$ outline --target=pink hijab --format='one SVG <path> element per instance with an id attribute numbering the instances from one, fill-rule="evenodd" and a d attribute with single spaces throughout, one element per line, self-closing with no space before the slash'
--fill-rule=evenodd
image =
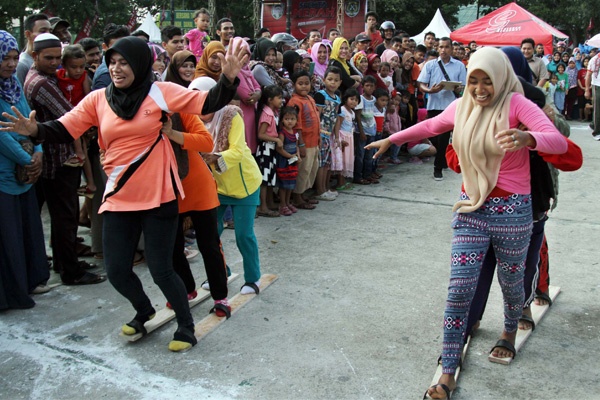
<path id="1" fill-rule="evenodd" d="M 399 62 L 400 60 L 400 58 L 397 52 L 395 51 L 390 49 L 386 49 L 382 54 L 381 59 L 382 62 L 386 62 L 390 63 L 392 58 L 394 57 L 398 57 Z"/>
<path id="2" fill-rule="evenodd" d="M 324 74 L 328 66 L 329 56 L 329 51 L 324 64 L 320 64 L 318 61 L 318 51 L 322 45 L 327 51 L 327 45 L 322 42 L 318 42 L 313 45 L 311 49 L 311 58 L 315 65 L 314 70 L 314 74 L 322 78 L 324 77 Z"/>

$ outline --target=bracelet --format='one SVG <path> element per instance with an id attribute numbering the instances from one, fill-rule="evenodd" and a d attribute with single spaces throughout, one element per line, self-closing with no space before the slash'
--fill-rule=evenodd
<path id="1" fill-rule="evenodd" d="M 298 147 L 305 147 L 305 144 L 303 143 L 301 144 L 299 144 Z"/>

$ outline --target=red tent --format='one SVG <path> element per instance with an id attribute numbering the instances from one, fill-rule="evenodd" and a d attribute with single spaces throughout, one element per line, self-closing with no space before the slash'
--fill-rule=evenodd
<path id="1" fill-rule="evenodd" d="M 553 27 L 535 16 L 515 3 L 510 3 L 455 31 L 450 34 L 451 39 L 463 43 L 468 43 L 474 39 L 478 45 L 499 46 L 520 46 L 522 40 L 526 38 L 533 38 L 536 43 L 543 43 L 546 54 L 551 54 L 553 49 L 553 37 L 563 40 L 569 37 Z"/>

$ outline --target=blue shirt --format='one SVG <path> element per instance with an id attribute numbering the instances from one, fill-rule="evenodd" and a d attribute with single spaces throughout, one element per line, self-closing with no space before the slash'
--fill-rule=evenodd
<path id="1" fill-rule="evenodd" d="M 111 82 L 110 74 L 109 73 L 108 68 L 105 62 L 105 58 L 103 56 L 101 64 L 98 67 L 94 75 L 94 79 L 93 80 L 91 89 L 96 90 L 107 87 Z"/>
<path id="2" fill-rule="evenodd" d="M 438 59 L 427 62 L 421 72 L 417 80 L 419 82 L 426 84 L 431 88 L 440 82 L 447 80 L 444 75 L 438 63 L 442 59 L 438 57 Z M 428 93 L 427 110 L 445 110 L 456 98 L 453 91 L 447 90 L 441 90 L 439 93 Z M 446 71 L 451 81 L 461 82 L 464 86 L 466 83 L 466 69 L 464 65 L 461 61 L 456 60 L 451 57 L 449 62 L 443 64 Z"/>
<path id="3" fill-rule="evenodd" d="M 24 166 L 31 164 L 31 156 L 24 150 L 19 142 L 27 138 L 14 132 L 0 131 L 0 191 L 7 194 L 14 195 L 18 195 L 26 192 L 30 189 L 32 185 L 18 183 L 15 177 L 15 169 L 17 164 Z M 14 106 L 24 115 L 28 117 L 31 111 L 26 99 L 25 93 L 22 93 L 20 100 Z M 14 114 L 10 107 L 12 105 L 1 99 L 0 100 L 0 120 L 5 121 L 9 120 L 2 116 L 2 112 Z M 41 144 L 34 147 L 34 152 L 42 152 Z"/>

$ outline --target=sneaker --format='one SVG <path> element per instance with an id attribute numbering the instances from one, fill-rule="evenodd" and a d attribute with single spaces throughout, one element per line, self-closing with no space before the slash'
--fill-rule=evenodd
<path id="1" fill-rule="evenodd" d="M 434 170 L 434 180 L 438 181 L 442 181 L 443 179 L 443 175 L 441 170 Z"/>
<path id="2" fill-rule="evenodd" d="M 316 196 L 315 195 L 315 199 L 322 201 L 333 201 L 337 198 L 336 197 L 333 193 L 329 192 L 325 192 L 320 195 Z"/>
<path id="3" fill-rule="evenodd" d="M 412 158 L 408 161 L 411 163 L 416 164 L 423 164 L 423 162 L 419 157 L 415 156 L 414 157 L 410 157 Z"/>
<path id="4" fill-rule="evenodd" d="M 208 291 L 210 290 L 210 286 L 209 285 L 208 280 L 206 280 L 201 284 L 201 288 Z"/>
<path id="5" fill-rule="evenodd" d="M 330 193 L 334 195 L 336 197 L 338 197 L 339 193 L 340 192 L 334 191 L 330 189 L 329 191 L 328 189 L 328 193 Z"/>
<path id="6" fill-rule="evenodd" d="M 599 141 L 600 141 L 600 134 L 595 135 L 593 136 L 594 140 Z"/>
<path id="7" fill-rule="evenodd" d="M 391 159 L 391 163 L 397 165 L 402 164 L 403 162 L 402 160 L 398 158 L 393 158 L 395 159 Z"/>

